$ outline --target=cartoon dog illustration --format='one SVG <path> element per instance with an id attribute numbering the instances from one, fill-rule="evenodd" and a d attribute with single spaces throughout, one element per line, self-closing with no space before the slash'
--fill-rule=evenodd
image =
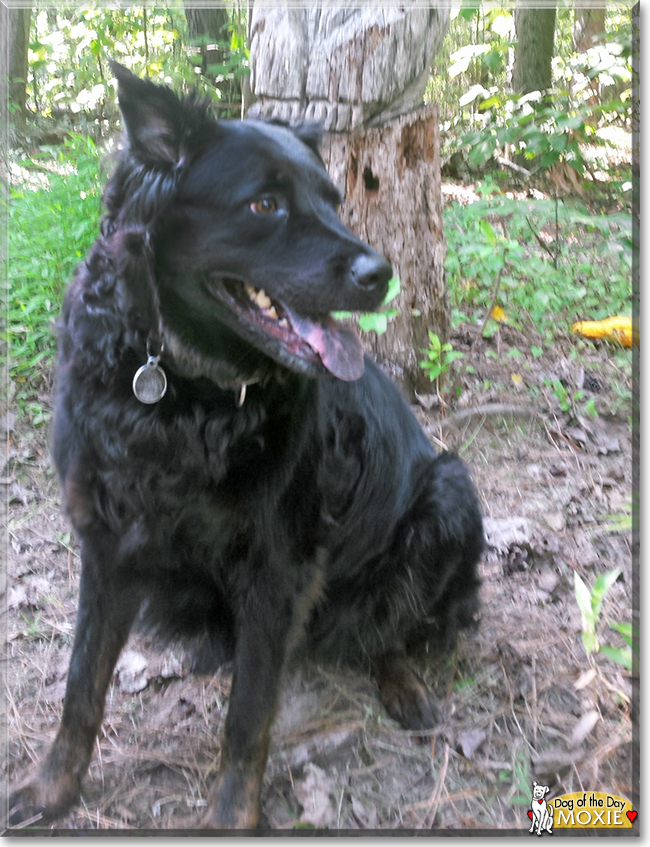
<path id="1" fill-rule="evenodd" d="M 548 786 L 541 785 L 533 780 L 533 786 L 531 808 L 531 826 L 529 832 L 532 833 L 536 830 L 537 834 L 541 836 L 545 830 L 552 835 L 553 817 L 553 810 L 550 804 L 545 803 L 544 799 L 546 795 L 550 790 Z"/>

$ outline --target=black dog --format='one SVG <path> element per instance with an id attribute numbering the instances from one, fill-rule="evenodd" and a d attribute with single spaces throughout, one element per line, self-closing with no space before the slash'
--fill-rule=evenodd
<path id="1" fill-rule="evenodd" d="M 10 823 L 41 813 L 46 820 L 60 815 L 77 799 L 103 713 L 105 696 L 118 655 L 136 621 L 165 637 L 194 639 L 204 668 L 232 659 L 233 679 L 219 773 L 202 826 L 210 828 L 255 827 L 260 817 L 260 791 L 283 668 L 293 653 L 355 663 L 374 672 L 386 711 L 408 728 L 430 728 L 435 720 L 432 696 L 406 661 L 407 651 L 435 634 L 449 645 L 476 614 L 482 525 L 477 499 L 463 463 L 451 455 L 436 456 L 397 389 L 363 353 L 356 335 L 328 317 L 332 310 L 370 310 L 382 303 L 392 271 L 386 261 L 342 225 L 335 212 L 340 198 L 322 166 L 315 129 L 254 121 L 216 122 L 194 96 L 182 99 L 113 63 L 128 142 L 106 191 L 102 232 L 67 292 L 60 330 L 60 353 L 53 448 L 68 512 L 83 545 L 80 603 L 61 726 L 51 749 L 37 773 L 12 794 Z"/>

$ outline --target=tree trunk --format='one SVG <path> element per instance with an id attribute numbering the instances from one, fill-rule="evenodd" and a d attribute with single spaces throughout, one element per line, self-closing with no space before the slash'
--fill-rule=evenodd
<path id="1" fill-rule="evenodd" d="M 441 45 L 450 20 L 448 7 L 362 9 L 356 0 L 340 0 L 336 8 L 309 6 L 305 8 L 254 9 L 251 28 L 251 82 L 257 101 L 249 111 L 250 116 L 275 117 L 291 122 L 303 119 L 320 122 L 327 132 L 322 155 L 331 177 L 343 193 L 342 219 L 390 260 L 401 280 L 402 292 L 394 304 L 400 310 L 385 335 L 376 337 L 370 332 L 364 339 L 378 360 L 408 391 L 431 386 L 418 363 L 424 357 L 419 349 L 428 347 L 428 328 L 445 340 L 449 327 L 449 311 L 443 272 L 445 245 L 442 221 L 437 108 L 423 108 L 423 95 L 430 73 L 430 63 Z"/>
<path id="2" fill-rule="evenodd" d="M 599 37 L 605 33 L 605 22 L 606 10 L 604 6 L 601 8 L 589 8 L 578 6 L 575 10 L 574 27 L 573 34 L 575 51 L 579 53 L 584 52 L 594 46 L 598 41 Z"/>
<path id="3" fill-rule="evenodd" d="M 0 51 L 0 73 L 2 77 L 2 94 L 6 95 L 5 80 L 8 80 L 8 102 L 12 108 L 8 118 L 18 127 L 24 128 L 26 117 L 26 91 L 28 71 L 28 55 L 31 8 L 6 8 L 3 4 L 2 17 L 2 47 Z M 3 96 L 3 106 L 7 102 Z"/>
<path id="4" fill-rule="evenodd" d="M 328 133 L 323 145 L 323 157 L 331 177 L 343 193 L 345 199 L 341 211 L 342 220 L 355 232 L 387 257 L 401 281 L 401 293 L 391 306 L 400 310 L 383 335 L 368 334 L 364 340 L 376 359 L 409 392 L 431 390 L 431 384 L 418 363 L 424 358 L 421 349 L 429 346 L 428 330 L 432 329 L 444 340 L 449 334 L 449 308 L 443 266 L 446 249 L 443 230 L 438 131 L 438 110 L 434 105 L 411 113 L 384 126 L 346 134 Z"/>
<path id="5" fill-rule="evenodd" d="M 209 45 L 205 44 L 198 47 L 202 60 L 202 74 L 208 76 L 208 65 L 222 63 L 225 57 L 225 52 L 216 43 L 227 40 L 228 13 L 225 7 L 206 8 L 185 6 L 185 12 L 190 39 L 196 39 L 207 37 L 214 43 Z"/>
<path id="6" fill-rule="evenodd" d="M 515 23 L 517 42 L 515 50 L 515 62 L 513 74 L 513 90 L 521 94 L 549 89 L 552 84 L 552 65 L 556 12 L 556 8 L 533 8 L 523 5 L 515 8 Z"/>
<path id="7" fill-rule="evenodd" d="M 2 133 L 2 142 L 6 141 L 6 132 L 8 120 L 8 83 L 10 63 L 10 51 L 11 47 L 10 34 L 9 10 L 6 5 L 0 3 L 0 133 Z M 2 146 L 3 153 L 7 148 L 5 142 Z"/>
<path id="8" fill-rule="evenodd" d="M 596 45 L 605 32 L 605 19 L 606 11 L 605 7 L 599 8 L 576 7 L 575 11 L 573 37 L 575 50 L 579 53 L 585 52 Z M 588 82 L 592 92 L 588 102 L 593 108 L 600 104 L 601 94 L 599 77 L 595 77 Z M 594 127 L 598 122 L 598 118 L 594 114 L 587 119 Z"/>

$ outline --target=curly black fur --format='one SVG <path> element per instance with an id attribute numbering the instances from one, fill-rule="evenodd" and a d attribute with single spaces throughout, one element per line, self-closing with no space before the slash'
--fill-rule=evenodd
<path id="1" fill-rule="evenodd" d="M 213 121 L 203 103 L 140 80 L 114 64 L 128 141 L 104 195 L 107 209 L 100 236 L 67 292 L 60 328 L 60 350 L 53 451 L 71 519 L 82 541 L 83 567 L 79 613 L 62 725 L 53 748 L 36 778 L 14 796 L 14 821 L 37 809 L 52 817 L 73 800 L 90 755 L 113 665 L 135 621 L 168 638 L 191 638 L 200 645 L 200 666 L 233 660 L 234 681 L 222 753 L 222 768 L 206 819 L 209 826 L 251 826 L 259 815 L 259 788 L 282 668 L 292 652 L 364 665 L 394 679 L 394 657 L 434 634 L 449 646 L 477 612 L 477 564 L 482 548 L 482 525 L 476 497 L 464 465 L 454 455 L 436 455 L 396 388 L 369 358 L 362 378 L 343 382 L 307 353 L 295 354 L 235 320 L 223 300 L 212 297 L 211 280 L 233 279 L 264 290 L 295 315 L 324 316 L 332 309 L 374 309 L 383 298 L 391 268 L 337 220 L 336 196 L 318 156 L 314 128 Z M 160 402 L 145 406 L 132 393 L 133 374 L 147 359 L 147 346 L 161 354 L 169 388 Z M 396 710 L 406 725 L 428 725 L 432 719 L 413 693 L 413 715 Z M 260 216 L 253 201 L 271 197 L 273 212 Z M 319 317 L 318 332 L 330 333 L 328 321 Z M 245 402 L 236 405 L 244 385 Z"/>

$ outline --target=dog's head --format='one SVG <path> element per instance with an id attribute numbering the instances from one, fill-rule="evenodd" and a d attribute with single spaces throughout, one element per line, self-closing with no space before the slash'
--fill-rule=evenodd
<path id="1" fill-rule="evenodd" d="M 533 801 L 541 801 L 550 790 L 548 786 L 543 785 L 539 784 L 534 780 L 532 784 L 533 786 L 532 797 Z"/>
<path id="2" fill-rule="evenodd" d="M 119 83 L 118 91 L 128 145 L 105 195 L 109 213 L 106 234 L 115 241 L 125 232 L 145 233 L 151 262 L 146 274 L 134 273 L 130 283 L 150 290 L 140 292 L 141 310 L 161 333 L 167 349 L 187 372 L 212 376 L 222 373 L 244 380 L 268 369 L 269 360 L 309 377 L 329 372 L 342 380 L 354 380 L 363 373 L 363 350 L 355 333 L 332 320 L 331 310 L 374 310 L 383 300 L 392 270 L 384 259 L 347 229 L 338 218 L 339 193 L 330 181 L 318 151 L 319 135 L 311 125 L 294 127 L 259 121 L 218 121 L 209 116 L 205 103 L 192 96 L 179 99 L 170 89 L 139 79 L 117 63 L 110 63 Z"/>

